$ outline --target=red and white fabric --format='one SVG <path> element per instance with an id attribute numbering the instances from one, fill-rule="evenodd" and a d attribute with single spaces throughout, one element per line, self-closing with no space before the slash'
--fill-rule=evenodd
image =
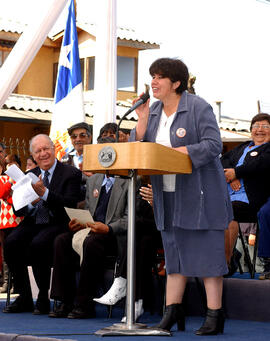
<path id="1" fill-rule="evenodd" d="M 1 202 L 0 223 L 0 229 L 15 227 L 23 220 L 23 217 L 17 217 L 14 213 L 12 206 L 12 192 L 11 188 L 12 184 L 9 182 L 10 178 L 9 176 L 5 175 L 1 175 L 0 178 L 0 196 Z"/>

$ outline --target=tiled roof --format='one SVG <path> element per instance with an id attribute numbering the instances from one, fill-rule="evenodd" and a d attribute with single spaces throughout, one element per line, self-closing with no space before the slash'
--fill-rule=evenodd
<path id="1" fill-rule="evenodd" d="M 228 141 L 233 142 L 243 142 L 251 139 L 251 137 L 250 133 L 247 133 L 232 131 L 221 129 L 220 130 L 220 131 L 223 143 L 224 142 Z"/>
<path id="2" fill-rule="evenodd" d="M 24 110 L 28 111 L 29 110 L 35 112 L 35 111 L 44 112 L 51 112 L 53 107 L 53 98 L 37 97 L 29 96 L 27 95 L 11 94 L 6 101 L 3 107 L 6 108 L 11 109 L 13 108 L 17 110 Z"/>
<path id="3" fill-rule="evenodd" d="M 141 43 L 153 45 L 154 49 L 159 47 L 159 43 L 151 37 L 151 38 L 147 36 L 148 35 L 144 33 L 143 35 L 131 28 L 117 27 L 117 38 L 122 40 L 135 41 L 141 42 Z M 96 25 L 92 23 L 88 23 L 80 21 L 77 21 L 77 27 L 79 27 L 89 33 L 95 36 L 96 36 Z"/>
<path id="4" fill-rule="evenodd" d="M 17 21 L 6 19 L 0 17 L 0 31 L 3 31 L 8 32 L 21 34 L 25 29 L 27 26 L 27 24 Z"/>
<path id="5" fill-rule="evenodd" d="M 25 121 L 25 120 L 45 122 L 46 123 L 50 123 L 53 109 L 53 98 L 36 97 L 24 95 L 12 94 L 5 103 L 3 107 L 0 111 L 0 119 L 7 119 Z M 221 135 L 223 142 L 229 141 L 242 142 L 250 139 L 250 133 L 249 131 L 250 121 L 243 121 L 225 118 L 221 123 L 219 123 Z M 89 100 L 85 102 L 85 108 L 86 120 L 89 124 L 93 124 L 94 108 L 93 101 Z M 130 129 L 134 128 L 136 124 L 137 116 L 135 112 L 134 112 L 129 115 L 127 119 L 122 122 L 122 128 Z M 122 101 L 117 102 L 117 118 L 121 118 L 131 105 L 128 102 Z M 242 129 L 237 130 L 237 126 Z"/>
<path id="6" fill-rule="evenodd" d="M 226 117 L 221 117 L 221 123 L 220 121 L 219 126 L 221 129 L 235 131 L 246 133 L 244 132 L 250 132 L 250 120 L 237 119 Z"/>
<path id="7" fill-rule="evenodd" d="M 136 41 L 145 44 L 149 44 L 148 48 L 158 48 L 160 44 L 152 39 L 147 38 L 147 34 L 141 34 L 137 33 L 134 29 L 130 29 L 121 27 L 117 27 L 117 35 L 118 39 L 132 41 Z M 10 32 L 15 33 L 21 34 L 26 28 L 28 24 L 17 21 L 9 20 L 0 17 L 0 31 Z M 96 34 L 96 26 L 95 24 L 77 21 L 77 26 L 89 33 L 95 36 Z M 64 26 L 60 29 L 58 25 L 49 32 L 48 36 L 51 40 L 57 34 L 64 30 Z"/>
<path id="8" fill-rule="evenodd" d="M 17 118 L 21 120 L 32 120 L 51 121 L 51 114 L 53 110 L 54 101 L 53 98 L 37 97 L 32 96 L 15 94 L 11 94 L 5 103 L 1 110 L 0 115 L 0 119 L 2 117 L 15 119 Z M 84 102 L 84 106 L 86 117 L 90 118 L 90 122 L 92 125 L 94 113 L 94 108 L 93 101 L 89 100 Z M 130 107 L 127 102 L 119 101 L 116 108 L 117 114 L 117 118 L 121 118 Z M 127 120 L 122 124 L 123 128 L 132 129 L 135 125 L 136 114 L 133 113 L 129 115 Z"/>

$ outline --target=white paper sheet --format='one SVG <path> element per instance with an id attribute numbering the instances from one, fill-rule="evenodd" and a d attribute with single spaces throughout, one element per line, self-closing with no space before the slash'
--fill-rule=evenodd
<path id="1" fill-rule="evenodd" d="M 17 182 L 22 178 L 26 176 L 25 175 L 21 170 L 21 169 L 14 164 L 9 167 L 8 168 L 5 172 L 10 178 Z"/>
<path id="2" fill-rule="evenodd" d="M 69 208 L 65 207 L 65 209 L 70 219 L 76 219 L 82 224 L 84 224 L 88 222 L 93 223 L 94 223 L 94 221 L 91 214 L 90 214 L 89 210 L 77 209 Z"/>
<path id="3" fill-rule="evenodd" d="M 36 175 L 30 172 L 25 175 L 16 165 L 12 165 L 4 172 L 17 183 L 12 186 L 13 193 L 12 197 L 13 203 L 15 210 L 18 210 L 26 206 L 35 200 L 39 198 L 39 197 L 32 187 L 32 183 L 36 183 L 39 179 Z"/>

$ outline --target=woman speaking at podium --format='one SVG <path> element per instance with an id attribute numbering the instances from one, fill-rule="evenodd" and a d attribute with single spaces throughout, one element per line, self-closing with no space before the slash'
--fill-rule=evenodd
<path id="1" fill-rule="evenodd" d="M 211 106 L 203 99 L 186 91 L 189 77 L 188 67 L 180 60 L 168 58 L 161 58 L 151 64 L 149 71 L 152 77 L 151 84 L 153 95 L 158 100 L 149 108 L 149 100 L 137 108 L 138 122 L 136 127 L 131 133 L 131 140 L 155 142 L 189 155 L 192 162 L 192 174 L 156 175 L 151 177 L 154 199 L 154 212 L 157 227 L 161 232 L 165 254 L 165 259 L 167 275 L 166 300 L 166 310 L 160 323 L 155 327 L 170 330 L 176 322 L 179 330 L 185 330 L 185 315 L 182 303 L 187 277 L 202 277 L 206 291 L 207 301 L 207 312 L 205 320 L 201 328 L 196 331 L 196 335 L 214 335 L 223 332 L 224 324 L 224 316 L 222 308 L 223 275 L 228 272 L 225 256 L 224 243 L 224 232 L 232 218 L 232 209 L 223 170 L 219 158 L 222 148 L 222 143 L 218 126 Z"/>

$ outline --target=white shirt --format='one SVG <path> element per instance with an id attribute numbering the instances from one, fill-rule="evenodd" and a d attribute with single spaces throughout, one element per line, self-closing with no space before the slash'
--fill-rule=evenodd
<path id="1" fill-rule="evenodd" d="M 176 113 L 173 114 L 168 117 L 165 113 L 163 109 L 162 111 L 161 118 L 159 124 L 158 131 L 157 129 L 156 143 L 162 144 L 163 145 L 167 147 L 172 147 L 170 140 L 170 128 L 173 121 Z M 173 192 L 175 191 L 175 187 L 176 175 L 174 174 L 164 174 L 163 177 L 163 191 L 168 192 Z"/>
<path id="2" fill-rule="evenodd" d="M 73 156 L 73 160 L 74 166 L 78 169 L 80 169 L 80 165 L 83 161 L 83 154 L 79 155 L 78 154 L 76 150 L 75 149 L 68 154 L 72 156 Z"/>

